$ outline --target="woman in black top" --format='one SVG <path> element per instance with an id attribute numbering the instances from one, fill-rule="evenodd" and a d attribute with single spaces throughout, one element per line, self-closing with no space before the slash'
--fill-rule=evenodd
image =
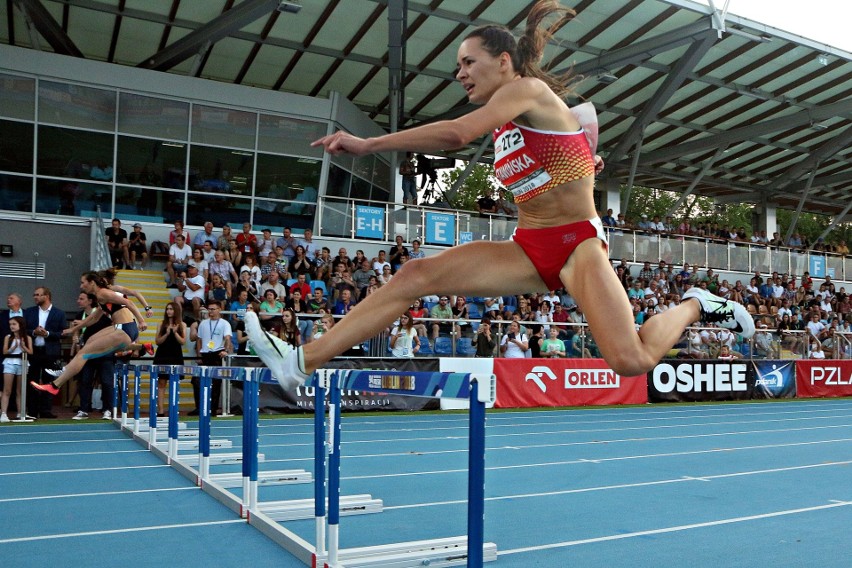
<path id="1" fill-rule="evenodd" d="M 158 329 L 156 340 L 157 348 L 153 361 L 155 365 L 183 365 L 183 347 L 186 342 L 186 325 L 182 319 L 182 307 L 175 302 L 168 302 L 165 308 L 164 318 Z M 158 389 L 157 412 L 158 416 L 164 416 L 164 402 L 167 398 L 169 375 L 161 373 L 158 377 Z"/>

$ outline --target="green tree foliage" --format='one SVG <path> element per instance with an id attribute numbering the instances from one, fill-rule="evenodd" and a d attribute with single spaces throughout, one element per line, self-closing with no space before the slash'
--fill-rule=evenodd
<path id="1" fill-rule="evenodd" d="M 464 210 L 476 210 L 476 200 L 485 195 L 494 195 L 500 186 L 494 175 L 493 165 L 477 163 L 470 174 L 465 180 L 454 195 L 447 195 L 453 208 Z M 466 164 L 457 169 L 441 172 L 441 183 L 447 193 L 465 169 Z"/>

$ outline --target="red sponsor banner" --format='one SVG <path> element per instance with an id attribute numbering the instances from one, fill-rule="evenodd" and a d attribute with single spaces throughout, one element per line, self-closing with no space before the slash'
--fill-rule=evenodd
<path id="1" fill-rule="evenodd" d="M 852 360 L 797 360 L 796 365 L 796 372 L 797 396 L 802 398 L 821 397 L 843 397 L 852 396 Z"/>
<path id="2" fill-rule="evenodd" d="M 494 371 L 497 378 L 497 400 L 495 406 L 501 408 L 632 404 L 648 403 L 646 375 L 630 377 L 620 376 L 610 369 L 603 359 L 517 359 L 495 358 Z"/>

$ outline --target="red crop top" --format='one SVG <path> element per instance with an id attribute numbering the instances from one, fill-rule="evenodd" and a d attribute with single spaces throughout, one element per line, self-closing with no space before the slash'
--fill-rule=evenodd
<path id="1" fill-rule="evenodd" d="M 513 193 L 516 202 L 526 201 L 557 186 L 588 176 L 594 175 L 595 165 L 588 139 L 582 129 L 575 132 L 562 132 L 544 131 L 521 126 L 510 121 L 495 132 L 493 136 L 495 151 L 495 174 L 502 184 Z"/>

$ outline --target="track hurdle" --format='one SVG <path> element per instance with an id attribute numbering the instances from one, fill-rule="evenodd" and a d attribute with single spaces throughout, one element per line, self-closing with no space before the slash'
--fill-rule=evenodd
<path id="1" fill-rule="evenodd" d="M 317 371 L 319 383 L 330 391 L 329 409 L 332 446 L 329 452 L 329 468 L 328 554 L 319 557 L 319 543 L 316 565 L 323 561 L 328 568 L 423 566 L 449 566 L 465 564 L 469 567 L 481 567 L 484 561 L 497 560 L 496 544 L 484 542 L 485 405 L 496 400 L 496 376 L 488 373 L 452 373 L 321 369 Z M 468 497 L 468 537 L 436 539 L 339 550 L 340 437 L 340 406 L 342 390 L 355 390 L 374 393 L 470 400 L 469 474 Z M 314 411 L 321 413 L 318 405 Z"/>

